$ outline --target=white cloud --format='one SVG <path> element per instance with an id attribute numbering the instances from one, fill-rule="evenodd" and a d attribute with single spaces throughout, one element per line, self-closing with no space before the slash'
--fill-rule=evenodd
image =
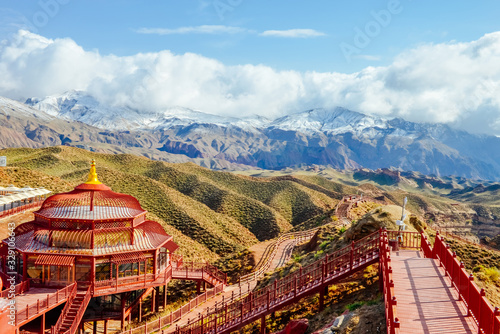
<path id="1" fill-rule="evenodd" d="M 203 25 L 199 26 L 195 26 L 181 27 L 172 29 L 162 28 L 141 28 L 136 30 L 137 33 L 146 34 L 171 35 L 174 34 L 235 34 L 240 33 L 249 32 L 249 30 L 243 28 L 230 26 L 220 25 Z"/>
<path id="2" fill-rule="evenodd" d="M 314 37 L 325 36 L 327 35 L 323 33 L 312 29 L 291 29 L 287 30 L 269 30 L 265 31 L 260 34 L 261 36 L 270 37 L 275 37 L 296 38 L 309 38 Z"/>
<path id="3" fill-rule="evenodd" d="M 286 71 L 279 71 L 263 65 L 250 65 L 228 66 L 216 60 L 190 53 L 179 55 L 166 51 L 123 57 L 100 54 L 96 51 L 86 51 L 70 39 L 49 39 L 21 30 L 11 39 L 0 44 L 0 95 L 21 100 L 28 98 L 59 94 L 72 89 L 86 90 L 103 103 L 133 107 L 139 110 L 159 111 L 170 106 L 181 106 L 220 115 L 243 116 L 249 114 L 259 114 L 268 117 L 277 117 L 287 113 L 305 110 L 309 108 L 342 106 L 365 113 L 404 118 L 414 121 L 451 123 L 473 131 L 500 134 L 500 32 L 488 34 L 475 41 L 464 43 L 426 44 L 398 55 L 388 67 L 368 67 L 354 74 Z"/>
<path id="4" fill-rule="evenodd" d="M 352 57 L 363 60 L 374 61 L 380 61 L 381 59 L 381 57 L 376 55 L 357 55 Z"/>

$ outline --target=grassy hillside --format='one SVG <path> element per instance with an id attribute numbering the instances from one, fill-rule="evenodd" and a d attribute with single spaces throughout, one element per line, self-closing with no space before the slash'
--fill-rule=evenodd
<path id="1" fill-rule="evenodd" d="M 212 260 L 246 248 L 260 240 L 265 240 L 334 208 L 339 199 L 339 194 L 315 184 L 294 180 L 269 179 L 241 176 L 225 172 L 215 172 L 190 163 L 176 164 L 154 161 L 139 156 L 102 154 L 71 147 L 62 146 L 37 149 L 0 149 L 0 155 L 7 156 L 9 167 L 0 169 L 0 185 L 30 186 L 35 187 L 43 186 L 55 193 L 69 190 L 86 180 L 90 160 L 95 159 L 100 180 L 115 191 L 129 194 L 137 198 L 143 207 L 150 212 L 150 218 L 159 221 L 181 246 L 180 252 L 189 258 Z"/>

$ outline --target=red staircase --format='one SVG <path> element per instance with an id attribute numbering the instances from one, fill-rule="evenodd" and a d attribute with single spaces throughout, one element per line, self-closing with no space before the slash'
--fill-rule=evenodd
<path id="1" fill-rule="evenodd" d="M 56 325 L 51 328 L 51 334 L 75 334 L 77 330 L 86 308 L 91 298 L 90 288 L 87 290 L 76 290 L 75 294 L 69 298 L 60 316 Z"/>

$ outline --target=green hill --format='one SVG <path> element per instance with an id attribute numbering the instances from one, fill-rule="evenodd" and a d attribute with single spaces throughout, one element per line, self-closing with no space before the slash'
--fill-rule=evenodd
<path id="1" fill-rule="evenodd" d="M 55 192 L 69 191 L 76 185 L 85 181 L 91 159 L 95 159 L 100 180 L 115 191 L 130 194 L 139 200 L 144 209 L 148 210 L 152 219 L 159 221 L 181 246 L 180 252 L 188 258 L 200 260 L 210 260 L 244 249 L 260 241 L 275 237 L 280 233 L 335 207 L 339 196 L 326 189 L 289 180 L 258 178 L 236 175 L 231 173 L 211 171 L 191 163 L 177 164 L 155 161 L 132 155 L 117 155 L 97 153 L 71 147 L 62 146 L 37 149 L 0 149 L 0 155 L 7 156 L 9 167 L 0 169 L 0 185 L 30 186 L 35 187 L 42 186 Z"/>

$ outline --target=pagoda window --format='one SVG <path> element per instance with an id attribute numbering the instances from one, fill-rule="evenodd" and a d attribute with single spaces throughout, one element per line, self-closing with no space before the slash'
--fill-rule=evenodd
<path id="1" fill-rule="evenodd" d="M 75 269 L 75 280 L 78 282 L 86 282 L 90 281 L 91 265 L 91 259 L 87 258 L 80 258 L 76 260 Z"/>
<path id="2" fill-rule="evenodd" d="M 42 280 L 42 276 L 43 266 L 41 265 L 35 265 L 35 262 L 37 258 L 37 255 L 29 255 L 27 258 L 27 274 L 30 279 L 38 280 L 40 281 Z"/>
<path id="3" fill-rule="evenodd" d="M 111 247 L 123 245 L 131 245 L 131 232 L 128 230 L 121 231 L 99 231 L 94 234 L 94 247 L 100 247 L 98 248 L 107 247 Z"/>
<path id="4" fill-rule="evenodd" d="M 72 281 L 73 267 L 64 266 L 48 265 L 43 265 L 42 272 L 42 279 L 45 284 L 52 285 L 63 285 L 68 283 Z"/>
<path id="5" fill-rule="evenodd" d="M 99 261 L 102 263 L 96 263 L 95 274 L 95 280 L 98 281 L 110 280 L 111 278 L 111 264 L 108 259 L 104 260 Z"/>
<path id="6" fill-rule="evenodd" d="M 154 261 L 153 257 L 150 257 L 146 259 L 147 268 L 146 273 L 149 274 L 153 274 L 154 272 Z"/>
<path id="7" fill-rule="evenodd" d="M 120 277 L 128 277 L 133 276 L 133 263 L 125 263 L 119 265 L 119 273 Z"/>
<path id="8" fill-rule="evenodd" d="M 169 251 L 165 248 L 161 248 L 159 253 L 158 256 L 158 264 L 159 270 L 162 270 L 168 266 L 170 260 L 169 257 Z"/>

